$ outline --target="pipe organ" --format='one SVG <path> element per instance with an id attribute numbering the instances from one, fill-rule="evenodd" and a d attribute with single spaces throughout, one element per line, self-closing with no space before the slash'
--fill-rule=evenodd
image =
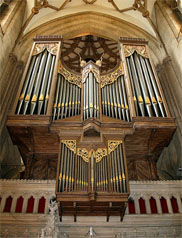
<path id="1" fill-rule="evenodd" d="M 147 43 L 144 39 L 124 38 L 119 39 L 119 51 L 120 59 L 113 69 L 103 73 L 102 66 L 105 62 L 103 53 L 99 59 L 92 55 L 82 59 L 82 54 L 78 57 L 78 61 L 71 63 L 79 64 L 80 73 L 68 68 L 60 52 L 67 50 L 62 45 L 65 41 L 59 36 L 39 36 L 35 39 L 12 110 L 8 118 L 7 126 L 13 141 L 18 147 L 25 164 L 25 179 L 56 179 L 56 196 L 59 208 L 60 220 L 63 215 L 73 215 L 76 222 L 77 215 L 105 215 L 109 221 L 109 215 L 119 215 L 123 219 L 129 196 L 129 179 L 141 180 L 145 179 L 157 179 L 156 162 L 163 148 L 169 144 L 176 127 L 174 120 L 170 115 L 162 90 L 149 54 Z M 107 58 L 108 49 L 104 49 Z"/>

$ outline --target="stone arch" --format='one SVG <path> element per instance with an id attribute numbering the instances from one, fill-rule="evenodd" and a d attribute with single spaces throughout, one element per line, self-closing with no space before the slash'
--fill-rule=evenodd
<path id="1" fill-rule="evenodd" d="M 129 37 L 144 38 L 149 41 L 149 46 L 153 60 L 155 64 L 162 62 L 163 58 L 166 56 L 163 48 L 161 48 L 160 43 L 151 35 L 143 29 L 135 25 L 123 20 L 117 18 L 112 16 L 112 17 L 105 14 L 93 12 L 86 12 L 82 13 L 73 14 L 58 18 L 47 22 L 35 28 L 23 36 L 16 45 L 15 49 L 15 53 L 19 58 L 25 62 L 27 60 L 31 47 L 33 38 L 37 35 L 62 35 L 64 39 L 68 39 L 84 35 L 91 34 L 110 39 L 118 41 L 120 37 Z"/>

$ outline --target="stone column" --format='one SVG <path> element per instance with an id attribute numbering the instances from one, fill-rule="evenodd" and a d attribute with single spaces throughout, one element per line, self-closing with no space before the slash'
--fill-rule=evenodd
<path id="1" fill-rule="evenodd" d="M 39 203 L 40 195 L 36 194 L 33 194 L 34 200 L 35 198 L 34 202 L 33 213 L 38 213 L 38 207 Z"/>
<path id="2" fill-rule="evenodd" d="M 132 196 L 134 200 L 135 210 L 136 214 L 140 214 L 140 210 L 139 206 L 138 195 L 133 195 L 135 196 Z"/>
<path id="3" fill-rule="evenodd" d="M 152 195 L 147 195 L 149 194 L 145 195 L 144 196 L 145 201 L 146 209 L 147 214 L 151 214 L 151 209 L 149 200 L 151 196 Z"/>
<path id="4" fill-rule="evenodd" d="M 23 197 L 24 201 L 23 199 L 23 204 L 22 213 L 26 213 L 27 210 L 28 200 L 30 196 L 27 194 L 26 193 Z"/>
<path id="5" fill-rule="evenodd" d="M 160 197 L 162 196 L 158 195 L 154 195 L 153 197 L 154 197 L 156 201 L 157 209 L 158 214 L 162 214 L 162 210 L 160 201 Z"/>
<path id="6" fill-rule="evenodd" d="M 47 214 L 49 213 L 49 205 L 51 197 L 48 195 L 44 195 L 45 200 L 46 198 L 45 204 L 45 208 L 44 213 Z"/>
<path id="7" fill-rule="evenodd" d="M 170 198 L 171 197 L 169 193 L 168 195 L 165 195 L 166 202 L 167 202 L 168 211 L 171 215 L 173 212 L 173 211 Z"/>
<path id="8" fill-rule="evenodd" d="M 178 194 L 180 193 L 176 194 L 176 197 L 175 195 L 177 202 L 178 208 L 178 212 L 181 213 L 182 213 L 182 204 L 180 194 Z"/>
<path id="9" fill-rule="evenodd" d="M 10 212 L 13 213 L 15 213 L 16 206 L 17 202 L 17 198 L 21 195 L 12 195 L 12 199 L 13 198 Z"/>
<path id="10" fill-rule="evenodd" d="M 8 197 L 5 193 L 2 197 L 2 199 L 0 205 L 0 213 L 2 213 L 4 209 L 6 201 L 7 196 Z"/>

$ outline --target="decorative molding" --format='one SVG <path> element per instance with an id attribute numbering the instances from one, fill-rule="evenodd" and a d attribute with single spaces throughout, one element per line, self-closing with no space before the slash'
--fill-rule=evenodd
<path id="1" fill-rule="evenodd" d="M 68 82 L 76 85 L 81 88 L 82 86 L 82 80 L 81 76 L 73 73 L 64 68 L 62 64 L 61 65 L 61 61 L 59 64 L 58 73 L 64 76 L 64 77 Z"/>
<path id="2" fill-rule="evenodd" d="M 92 4 L 96 2 L 98 0 L 83 0 L 84 3 L 88 4 Z"/>
<path id="3" fill-rule="evenodd" d="M 120 76 L 124 74 L 122 62 L 121 62 L 118 68 L 112 72 L 108 74 L 104 75 L 103 75 L 100 77 L 101 87 L 102 88 L 107 85 L 110 84 L 114 83 L 114 80 L 115 82 L 118 78 Z"/>
<path id="4" fill-rule="evenodd" d="M 101 161 L 103 157 L 107 156 L 107 149 L 105 148 L 98 148 L 95 152 L 92 148 L 89 152 L 86 148 L 78 148 L 77 151 L 77 155 L 81 157 L 82 157 L 83 160 L 88 163 L 89 161 L 90 156 L 91 158 L 91 154 L 93 151 L 94 157 L 96 159 L 96 163 L 100 162 Z"/>
<path id="5" fill-rule="evenodd" d="M 75 155 L 76 153 L 76 140 L 61 140 L 61 143 L 65 144 L 67 148 L 74 152 Z"/>
<path id="6" fill-rule="evenodd" d="M 77 156 L 83 157 L 82 158 L 83 160 L 88 163 L 89 161 L 89 153 L 87 149 L 85 148 L 78 148 L 77 151 Z"/>
<path id="7" fill-rule="evenodd" d="M 109 154 L 113 151 L 121 144 L 122 144 L 122 140 L 108 140 L 108 154 Z"/>
<path id="8" fill-rule="evenodd" d="M 98 148 L 95 154 L 96 163 L 100 162 L 101 161 L 103 157 L 107 156 L 107 149 L 105 148 Z"/>
<path id="9" fill-rule="evenodd" d="M 59 44 L 57 43 L 36 43 L 34 47 L 32 55 L 36 55 L 41 53 L 42 52 L 46 49 L 48 50 L 48 52 L 54 55 L 58 54 L 57 53 Z"/>
<path id="10" fill-rule="evenodd" d="M 149 56 L 147 52 L 146 47 L 145 45 L 141 46 L 143 45 L 125 45 L 124 43 L 123 48 L 125 57 L 128 57 L 132 55 L 135 51 L 142 56 L 146 58 L 149 58 Z"/>
<path id="11" fill-rule="evenodd" d="M 85 83 L 86 78 L 87 78 L 89 73 L 91 72 L 93 73 L 95 78 L 98 83 L 100 83 L 100 74 L 98 65 L 95 64 L 91 61 L 90 61 L 85 65 L 84 66 L 82 70 L 82 83 Z"/>

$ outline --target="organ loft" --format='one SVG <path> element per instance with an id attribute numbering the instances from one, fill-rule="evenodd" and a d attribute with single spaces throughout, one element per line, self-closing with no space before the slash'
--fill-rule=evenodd
<path id="1" fill-rule="evenodd" d="M 129 180 L 157 180 L 156 162 L 163 148 L 168 145 L 176 128 L 174 118 L 170 115 L 167 104 L 150 55 L 146 39 L 121 37 L 118 42 L 92 35 L 81 36 L 65 40 L 59 36 L 35 36 L 32 47 L 23 75 L 7 124 L 12 140 L 18 147 L 25 165 L 25 179 L 56 179 L 55 193 L 58 204 L 60 221 L 64 215 L 73 217 L 76 222 L 78 216 L 98 215 L 103 216 L 109 221 L 110 216 L 119 216 L 122 222 L 130 193 Z"/>

